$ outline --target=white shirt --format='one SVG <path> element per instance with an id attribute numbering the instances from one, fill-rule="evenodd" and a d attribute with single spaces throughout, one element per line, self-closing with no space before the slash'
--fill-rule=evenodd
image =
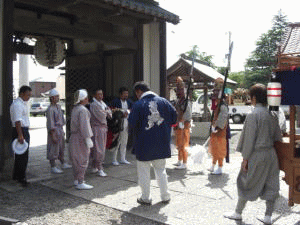
<path id="1" fill-rule="evenodd" d="M 124 100 L 121 100 L 122 109 L 126 109 L 124 110 L 125 112 L 128 108 L 128 105 L 126 100 L 122 101 Z"/>
<path id="2" fill-rule="evenodd" d="M 125 99 L 124 101 L 120 99 L 121 101 L 121 105 L 124 113 L 126 111 L 129 113 L 127 101 Z M 128 116 L 124 118 L 124 121 L 123 126 L 125 131 L 127 130 L 128 126 Z"/>
<path id="3" fill-rule="evenodd" d="M 12 103 L 12 104 L 10 107 L 10 112 L 12 125 L 13 127 L 17 126 L 14 124 L 18 121 L 22 122 L 21 123 L 21 127 L 29 127 L 30 125 L 29 116 L 29 112 L 27 102 L 23 101 L 23 99 L 19 97 Z"/>

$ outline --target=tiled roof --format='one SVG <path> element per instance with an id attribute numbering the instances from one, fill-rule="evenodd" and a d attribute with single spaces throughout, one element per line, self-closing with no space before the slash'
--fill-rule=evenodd
<path id="1" fill-rule="evenodd" d="M 148 4 L 145 3 L 140 1 L 130 0 L 104 0 L 104 2 L 117 6 L 131 10 L 158 18 L 170 23 L 174 24 L 178 24 L 180 21 L 179 16 L 176 15 L 166 10 L 165 10 L 158 6 L 158 4 L 154 4 L 155 3 L 153 0 L 153 4 Z"/>

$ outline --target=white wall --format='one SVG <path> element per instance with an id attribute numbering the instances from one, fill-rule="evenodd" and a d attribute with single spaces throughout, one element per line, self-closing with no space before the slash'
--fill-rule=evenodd
<path id="1" fill-rule="evenodd" d="M 59 93 L 60 97 L 60 99 L 65 99 L 65 75 L 61 75 L 57 77 L 56 84 L 56 89 Z"/>
<path id="2" fill-rule="evenodd" d="M 20 87 L 24 85 L 29 85 L 29 59 L 30 55 L 20 54 L 19 55 L 19 87 Z M 24 43 L 28 43 L 27 44 L 31 41 L 29 39 L 25 38 L 24 39 Z M 18 93 L 18 90 L 17 91 Z"/>
<path id="3" fill-rule="evenodd" d="M 156 22 L 154 23 L 144 25 L 143 31 L 144 47 L 144 81 L 148 83 L 150 86 L 152 91 L 153 91 L 158 94 L 160 93 L 160 51 L 159 42 L 160 44 L 159 35 L 159 23 Z"/>

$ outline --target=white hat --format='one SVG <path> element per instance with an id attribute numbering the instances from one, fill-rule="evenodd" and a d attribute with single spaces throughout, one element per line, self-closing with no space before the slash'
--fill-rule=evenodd
<path id="1" fill-rule="evenodd" d="M 81 89 L 77 91 L 76 92 L 74 97 L 74 101 L 76 105 L 77 104 L 81 101 L 88 97 L 88 94 L 86 90 L 85 89 Z"/>
<path id="2" fill-rule="evenodd" d="M 28 147 L 28 144 L 25 139 L 23 144 L 22 144 L 19 142 L 17 138 L 12 142 L 12 148 L 15 153 L 15 154 L 19 155 L 25 153 Z"/>
<path id="3" fill-rule="evenodd" d="M 49 96 L 49 97 L 58 96 L 59 94 L 59 93 L 56 89 L 52 89 L 51 91 L 50 89 Z"/>

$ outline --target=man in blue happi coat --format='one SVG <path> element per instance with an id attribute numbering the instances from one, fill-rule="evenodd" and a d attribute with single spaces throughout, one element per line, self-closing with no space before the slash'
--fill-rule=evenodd
<path id="1" fill-rule="evenodd" d="M 163 203 L 168 203 L 170 200 L 170 194 L 168 193 L 167 180 L 167 176 L 165 167 L 166 163 L 166 158 L 171 158 L 170 140 L 171 142 L 171 125 L 176 124 L 177 115 L 175 109 L 168 100 L 159 96 L 150 90 L 149 85 L 141 81 L 134 84 L 134 92 L 139 100 L 135 103 L 129 116 L 129 125 L 133 131 L 134 138 L 133 151 L 136 156 L 137 162 L 138 181 L 141 188 L 142 194 L 137 200 L 139 204 L 146 204 L 150 205 L 152 202 L 150 194 L 150 169 L 152 164 L 154 169 L 156 178 L 160 188 L 161 198 Z"/>

